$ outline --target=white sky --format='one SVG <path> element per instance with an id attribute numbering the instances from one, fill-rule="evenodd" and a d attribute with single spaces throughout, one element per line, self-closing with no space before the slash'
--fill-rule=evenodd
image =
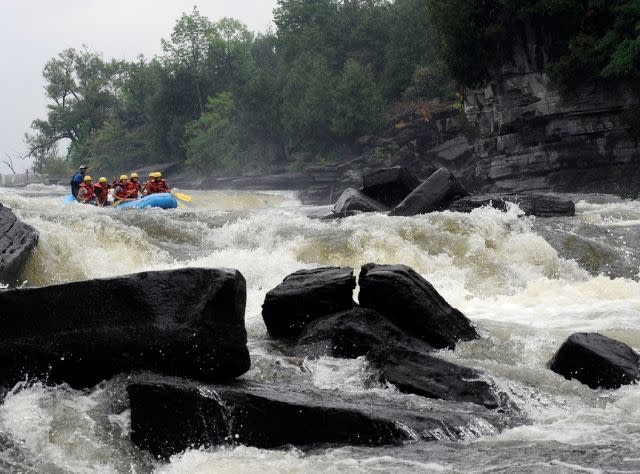
<path id="1" fill-rule="evenodd" d="M 263 32 L 272 26 L 272 12 L 277 0 L 39 0 L 0 0 L 0 161 L 6 160 L 6 154 L 13 155 L 24 151 L 23 135 L 28 130 L 33 119 L 46 117 L 46 102 L 43 89 L 42 69 L 48 60 L 66 48 L 81 48 L 84 43 L 94 51 L 102 52 L 105 58 L 134 59 L 140 52 L 149 58 L 160 52 L 160 39 L 169 37 L 175 22 L 183 12 L 190 12 L 193 6 L 197 6 L 201 14 L 214 21 L 223 17 L 234 17 L 244 22 L 254 32 Z M 14 159 L 17 171 L 23 171 L 29 163 Z M 0 174 L 10 172 L 4 163 L 0 163 Z"/>

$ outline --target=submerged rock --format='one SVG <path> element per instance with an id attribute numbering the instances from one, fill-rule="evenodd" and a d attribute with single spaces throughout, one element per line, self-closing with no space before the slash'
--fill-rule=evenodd
<path id="1" fill-rule="evenodd" d="M 19 278 L 25 264 L 38 242 L 39 234 L 34 228 L 20 221 L 10 209 L 5 207 L 0 202 L 0 284 L 6 284 L 13 286 Z"/>
<path id="2" fill-rule="evenodd" d="M 344 191 L 337 201 L 333 209 L 334 214 L 343 214 L 354 211 L 369 212 L 383 212 L 388 210 L 386 207 L 367 196 L 361 192 L 353 188 L 349 188 Z"/>
<path id="3" fill-rule="evenodd" d="M 186 449 L 238 444 L 268 449 L 289 447 L 312 448 L 318 446 L 362 445 L 373 446 L 396 444 L 417 440 L 454 440 L 496 433 L 508 426 L 514 424 L 515 420 L 481 408 L 460 410 L 454 405 L 443 402 L 424 402 L 424 409 L 398 405 L 389 400 L 365 393 L 354 395 L 302 386 L 273 385 L 241 382 L 229 385 L 202 385 L 182 380 L 146 378 L 129 385 L 128 389 L 131 405 L 131 436 L 134 443 L 159 458 L 167 458 Z"/>
<path id="4" fill-rule="evenodd" d="M 303 332 L 296 347 L 296 354 L 302 357 L 317 358 L 323 356 L 329 356 L 343 358 L 355 358 L 363 356 L 379 371 L 381 381 L 393 384 L 402 392 L 415 394 L 430 398 L 461 402 L 470 402 L 492 409 L 500 408 L 507 409 L 513 408 L 506 394 L 500 393 L 480 372 L 445 361 L 429 353 L 433 348 L 423 341 L 410 337 L 386 318 L 375 311 L 363 307 L 354 309 L 318 319 L 310 323 Z"/>
<path id="5" fill-rule="evenodd" d="M 640 358 L 634 350 L 625 344 L 600 334 L 594 333 L 574 333 L 562 345 L 549 364 L 550 369 L 568 379 L 575 379 L 593 389 L 598 388 L 616 389 L 623 385 L 635 383 L 640 380 Z"/>
<path id="6" fill-rule="evenodd" d="M 340 358 L 355 358 L 366 355 L 372 350 L 384 346 L 397 344 L 401 341 L 407 339 L 407 335 L 385 317 L 371 309 L 357 307 L 352 309 L 317 319 L 307 325 L 298 340 L 296 348 L 296 354 L 303 357 L 317 358 L 325 355 Z M 425 346 L 429 348 L 424 342 L 418 341 Z"/>
<path id="7" fill-rule="evenodd" d="M 363 186 L 362 193 L 371 198 L 387 206 L 394 207 L 404 199 L 420 184 L 419 180 L 409 171 L 404 167 L 397 166 L 389 168 L 379 169 L 363 174 Z"/>
<path id="8" fill-rule="evenodd" d="M 270 336 L 277 338 L 290 338 L 298 336 L 306 325 L 315 318 L 353 308 L 355 304 L 353 300 L 353 290 L 356 284 L 352 268 L 325 267 L 308 270 L 300 270 L 286 277 L 282 283 L 267 293 L 262 309 L 262 316 Z"/>
<path id="9" fill-rule="evenodd" d="M 244 321 L 246 286 L 244 278 L 237 270 L 185 268 L 177 270 L 140 273 L 116 278 L 92 280 L 39 288 L 29 288 L 0 291 L 0 385 L 11 386 L 26 376 L 46 379 L 52 383 L 67 383 L 73 387 L 88 387 L 122 372 L 145 370 L 209 381 L 232 379 L 246 372 L 250 365 Z"/>
<path id="10" fill-rule="evenodd" d="M 459 311 L 448 304 L 433 287 L 433 286 L 407 265 L 379 265 L 371 263 L 362 267 L 359 279 L 360 290 L 359 301 L 361 306 L 379 312 L 411 336 L 422 340 L 436 348 L 453 348 L 459 340 L 465 341 L 477 338 L 478 334 L 472 322 Z"/>
<path id="11" fill-rule="evenodd" d="M 467 195 L 466 191 L 458 182 L 454 176 L 445 168 L 440 168 L 406 197 L 403 201 L 390 211 L 389 215 L 394 216 L 412 216 L 418 214 L 422 214 L 444 209 L 452 201 Z"/>
<path id="12" fill-rule="evenodd" d="M 443 360 L 433 355 L 400 346 L 392 348 L 384 348 L 375 350 L 368 358 L 380 368 L 381 379 L 394 385 L 402 392 L 415 394 L 430 398 L 461 402 L 469 402 L 484 406 L 490 409 L 502 408 L 507 409 L 512 407 L 506 394 L 500 392 L 479 372 L 473 369 L 457 365 Z"/>
<path id="13" fill-rule="evenodd" d="M 448 205 L 450 210 L 460 212 L 469 212 L 476 208 L 484 206 L 491 206 L 497 209 L 505 211 L 509 202 L 517 204 L 524 213 L 529 216 L 546 217 L 571 216 L 575 216 L 575 203 L 570 199 L 558 195 L 548 194 L 505 194 L 493 193 L 468 196 L 457 200 Z"/>

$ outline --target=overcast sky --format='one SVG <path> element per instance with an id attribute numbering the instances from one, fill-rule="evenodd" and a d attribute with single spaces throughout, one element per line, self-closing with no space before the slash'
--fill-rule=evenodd
<path id="1" fill-rule="evenodd" d="M 40 0 L 0 0 L 0 108 L 0 161 L 5 160 L 7 154 L 12 155 L 24 151 L 23 137 L 33 119 L 46 116 L 46 104 L 41 73 L 47 60 L 69 47 L 79 48 L 84 44 L 108 58 L 134 59 L 140 52 L 149 58 L 160 52 L 160 39 L 169 37 L 176 20 L 184 12 L 190 12 L 193 6 L 197 6 L 201 14 L 214 21 L 225 16 L 241 19 L 254 32 L 265 32 L 272 24 L 272 12 L 277 0 Z M 23 171 L 29 163 L 14 160 L 17 170 Z M 0 162 L 0 173 L 9 173 L 7 166 Z"/>

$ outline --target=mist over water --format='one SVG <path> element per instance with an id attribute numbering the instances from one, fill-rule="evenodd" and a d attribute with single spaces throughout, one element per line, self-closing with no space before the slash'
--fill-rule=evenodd
<path id="1" fill-rule="evenodd" d="M 0 189 L 0 200 L 40 232 L 40 242 L 23 275 L 27 285 L 42 285 L 184 266 L 237 268 L 246 277 L 248 294 L 246 320 L 253 368 L 243 378 L 267 382 L 294 382 L 351 393 L 370 392 L 416 408 L 428 401 L 379 384 L 364 359 L 346 360 L 327 358 L 295 365 L 275 343 L 269 341 L 259 312 L 266 293 L 292 271 L 326 265 L 359 267 L 367 262 L 408 264 L 430 281 L 443 296 L 478 325 L 484 337 L 438 354 L 445 359 L 483 370 L 513 398 L 532 423 L 497 434 L 476 426 L 479 434 L 461 442 L 420 442 L 401 447 L 269 451 L 245 447 L 187 451 L 167 464 L 157 463 L 130 443 L 125 381 L 117 377 L 88 392 L 35 384 L 16 387 L 0 406 L 0 469 L 9 472 L 264 472 L 598 472 L 603 471 L 632 472 L 640 470 L 640 386 L 632 386 L 613 391 L 594 391 L 576 381 L 567 381 L 545 368 L 548 361 L 569 333 L 595 330 L 640 349 L 640 202 L 585 197 L 578 204 L 576 218 L 535 219 L 521 216 L 517 206 L 504 213 L 486 207 L 467 214 L 445 212 L 407 218 L 368 214 L 330 222 L 310 218 L 311 208 L 300 206 L 292 194 L 283 192 L 193 191 L 193 205 L 172 211 L 99 209 L 80 205 L 61 206 L 62 187 L 31 186 L 20 190 Z M 559 233 L 576 237 L 576 246 L 591 242 L 606 250 L 592 256 L 606 271 L 599 274 L 588 267 L 591 260 L 564 258 L 546 239 Z"/>

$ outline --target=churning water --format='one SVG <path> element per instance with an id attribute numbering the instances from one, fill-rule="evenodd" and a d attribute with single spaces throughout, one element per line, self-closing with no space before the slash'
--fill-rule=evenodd
<path id="1" fill-rule="evenodd" d="M 516 207 L 505 213 L 484 207 L 469 214 L 445 212 L 408 218 L 369 214 L 332 222 L 310 218 L 318 209 L 300 206 L 292 194 L 224 191 L 190 192 L 194 198 L 191 207 L 174 210 L 119 211 L 76 205 L 61 207 L 66 188 L 33 186 L 20 190 L 0 189 L 0 200 L 40 232 L 40 242 L 23 275 L 28 285 L 43 285 L 150 270 L 190 266 L 239 268 L 247 280 L 248 297 L 246 318 L 253 369 L 243 378 L 267 382 L 292 382 L 352 393 L 371 392 L 397 403 L 420 406 L 420 397 L 398 393 L 393 387 L 381 386 L 364 360 L 321 359 L 297 364 L 267 339 L 259 311 L 266 292 L 295 270 L 325 265 L 358 267 L 367 262 L 408 264 L 429 280 L 451 304 L 479 325 L 484 337 L 438 354 L 445 359 L 487 371 L 495 382 L 509 393 L 531 422 L 498 434 L 480 427 L 464 441 L 419 442 L 400 447 L 268 451 L 245 447 L 193 450 L 174 457 L 169 464 L 158 463 L 129 443 L 129 417 L 124 379 L 115 378 L 88 392 L 30 384 L 15 387 L 0 406 L 0 469 L 9 472 L 132 472 L 139 473 L 310 472 L 640 472 L 640 386 L 628 386 L 615 391 L 594 391 L 574 381 L 568 381 L 546 369 L 546 363 L 569 333 L 596 330 L 640 349 L 640 202 L 585 196 L 578 204 L 576 218 L 537 219 L 521 217 Z"/>

